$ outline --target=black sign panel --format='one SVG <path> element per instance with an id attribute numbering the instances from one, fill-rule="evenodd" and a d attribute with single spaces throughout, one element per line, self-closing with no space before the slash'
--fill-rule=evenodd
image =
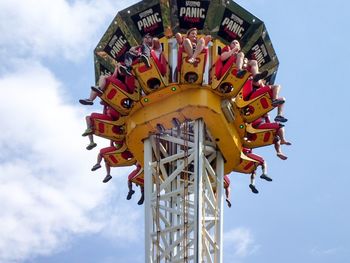
<path id="1" fill-rule="evenodd" d="M 124 56 L 125 52 L 129 50 L 131 46 L 130 45 L 126 38 L 120 29 L 121 28 L 118 28 L 107 43 L 106 48 L 105 46 L 104 50 L 108 55 L 114 59 L 119 62 L 124 60 Z"/>
<path id="2" fill-rule="evenodd" d="M 177 0 L 178 12 L 178 16 L 180 28 L 185 29 L 189 29 L 195 27 L 200 30 L 204 29 L 204 24 L 208 10 L 210 1 L 195 1 Z"/>
<path id="3" fill-rule="evenodd" d="M 152 36 L 159 36 L 163 34 L 164 30 L 161 12 L 161 8 L 159 4 L 158 4 L 143 11 L 139 13 L 132 15 L 132 19 L 141 35 L 143 36 L 148 33 Z"/>
<path id="4" fill-rule="evenodd" d="M 246 56 L 248 59 L 255 60 L 258 62 L 259 68 L 268 63 L 271 61 L 271 58 L 269 54 L 266 46 L 262 37 L 260 37 L 255 43 L 249 51 L 247 52 Z"/>
<path id="5" fill-rule="evenodd" d="M 251 24 L 239 16 L 235 14 L 230 10 L 226 8 L 222 19 L 218 33 L 218 35 L 229 42 L 230 42 L 236 39 L 241 40 L 246 32 L 247 32 Z"/>

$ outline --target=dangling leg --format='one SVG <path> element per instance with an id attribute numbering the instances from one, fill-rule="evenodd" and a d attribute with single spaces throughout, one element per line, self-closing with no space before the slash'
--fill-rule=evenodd
<path id="1" fill-rule="evenodd" d="M 249 187 L 253 193 L 257 194 L 258 193 L 260 192 L 256 189 L 255 184 L 255 170 L 254 170 L 251 175 L 250 179 L 250 183 Z"/>
<path id="2" fill-rule="evenodd" d="M 86 120 L 86 124 L 87 128 L 86 129 L 82 135 L 83 137 L 87 136 L 92 135 L 93 131 L 92 129 L 92 125 L 91 116 L 86 116 L 85 119 Z M 91 140 L 93 143 L 93 140 L 90 139 L 90 136 L 89 138 L 91 143 Z"/>
<path id="3" fill-rule="evenodd" d="M 231 193 L 230 186 L 230 180 L 228 176 L 229 175 L 224 175 L 224 188 L 225 192 L 226 200 L 228 207 L 231 207 L 230 196 L 230 191 Z"/>
<path id="4" fill-rule="evenodd" d="M 90 144 L 85 148 L 88 150 L 90 150 L 96 147 L 98 145 L 94 142 L 93 138 L 92 121 L 92 120 L 91 116 L 86 116 L 86 120 L 87 128 L 85 131 L 82 135 L 83 136 L 88 136 Z"/>
<path id="5" fill-rule="evenodd" d="M 193 46 L 191 42 L 188 38 L 185 38 L 183 42 L 183 47 L 188 56 L 189 59 L 193 57 Z"/>
<path id="6" fill-rule="evenodd" d="M 112 176 L 110 174 L 110 168 L 109 164 L 105 161 L 105 166 L 107 174 L 103 180 L 103 183 L 107 183 L 111 178 L 112 180 Z"/>
<path id="7" fill-rule="evenodd" d="M 273 85 L 271 86 L 272 94 L 272 104 L 273 106 L 277 106 L 277 115 L 274 120 L 278 122 L 286 122 L 289 120 L 284 117 L 283 111 L 285 100 L 285 98 L 283 97 L 279 98 L 279 92 L 281 88 L 281 86 L 279 85 Z"/>
<path id="8" fill-rule="evenodd" d="M 279 158 L 283 160 L 286 160 L 288 157 L 283 154 L 281 150 L 281 147 L 279 138 L 276 138 L 274 144 L 274 148 L 275 146 L 276 153 Z"/>
<path id="9" fill-rule="evenodd" d="M 239 52 L 236 56 L 236 60 L 235 64 L 236 64 L 238 70 L 236 74 L 236 77 L 241 78 L 244 76 L 247 71 L 248 70 L 243 69 L 244 61 L 244 54 L 243 52 Z"/>
<path id="10" fill-rule="evenodd" d="M 258 64 L 256 60 L 249 60 L 248 62 L 248 66 L 250 66 L 250 71 L 254 77 L 258 72 L 259 74 Z"/>
<path id="11" fill-rule="evenodd" d="M 262 176 L 261 174 L 260 178 L 270 182 L 271 180 L 272 182 L 272 178 L 270 178 L 267 174 L 267 164 L 265 160 L 264 161 L 262 165 L 261 163 L 262 172 Z"/>
<path id="12" fill-rule="evenodd" d="M 93 92 L 97 95 L 101 96 L 103 93 L 105 89 L 107 81 L 107 76 L 105 75 L 101 75 L 99 79 L 99 81 L 98 86 L 92 86 L 91 88 L 92 92 Z"/>
<path id="13" fill-rule="evenodd" d="M 137 204 L 140 205 L 142 205 L 144 202 L 144 188 L 145 187 L 141 186 L 140 185 L 141 197 Z"/>
<path id="14" fill-rule="evenodd" d="M 244 58 L 244 54 L 243 52 L 239 52 L 238 54 L 237 52 L 236 61 L 236 65 L 238 70 L 241 71 L 243 68 Z"/>
<path id="15" fill-rule="evenodd" d="M 226 201 L 229 208 L 233 205 L 231 203 L 230 200 L 230 195 L 231 189 L 230 191 L 230 186 L 229 186 L 225 188 Z"/>
<path id="16" fill-rule="evenodd" d="M 196 49 L 195 50 L 193 54 L 188 62 L 193 63 L 195 62 L 197 57 L 203 50 L 205 45 L 205 41 L 204 38 L 200 38 L 197 43 Z M 190 62 L 190 60 L 192 60 L 191 61 L 193 62 Z"/>
<path id="17" fill-rule="evenodd" d="M 133 197 L 132 196 L 135 192 L 132 188 L 132 183 L 129 179 L 128 181 L 128 187 L 129 191 L 127 195 L 126 199 L 129 200 Z"/>
<path id="18" fill-rule="evenodd" d="M 92 90 L 90 93 L 90 95 L 88 99 L 80 99 L 79 102 L 84 105 L 93 105 L 93 101 L 96 99 L 97 95 L 97 93 L 96 92 Z"/>
<path id="19" fill-rule="evenodd" d="M 102 160 L 102 155 L 99 153 L 97 157 L 97 161 L 95 165 L 91 168 L 91 171 L 94 171 L 102 167 L 101 166 L 100 164 Z"/>
<path id="20" fill-rule="evenodd" d="M 288 119 L 283 116 L 283 110 L 284 104 L 279 104 L 277 107 L 277 115 L 274 120 L 277 122 L 283 122 L 283 123 L 288 121 Z M 272 105 L 274 106 L 274 100 Z M 279 100 L 280 99 L 276 100 L 279 101 Z"/>
<path id="21" fill-rule="evenodd" d="M 280 138 L 280 144 L 283 145 L 283 144 L 286 145 L 290 145 L 292 144 L 288 141 L 286 141 L 285 136 L 284 128 L 283 127 L 279 129 L 277 133 Z"/>

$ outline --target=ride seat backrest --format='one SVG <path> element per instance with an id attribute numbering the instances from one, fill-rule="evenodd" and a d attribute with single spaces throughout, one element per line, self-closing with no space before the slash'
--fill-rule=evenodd
<path id="1" fill-rule="evenodd" d="M 181 44 L 178 48 L 178 52 L 177 63 L 177 71 L 179 72 L 181 71 L 182 59 L 182 55 L 184 51 L 184 49 L 182 45 Z"/>
<path id="2" fill-rule="evenodd" d="M 105 160 L 109 165 L 113 167 L 124 166 L 128 166 L 134 164 L 136 161 L 134 157 L 130 151 L 129 150 L 123 151 L 125 152 L 120 153 L 119 149 L 118 151 L 112 152 L 107 153 L 103 155 L 103 156 Z"/>
<path id="3" fill-rule="evenodd" d="M 134 93 L 136 87 L 135 82 L 135 77 L 133 76 L 126 76 L 125 79 L 126 88 L 128 89 L 127 92 L 132 93 Z"/>
<path id="4" fill-rule="evenodd" d="M 159 58 L 154 50 L 151 51 L 151 56 L 153 59 L 160 72 L 162 76 L 166 76 L 165 75 L 167 71 L 167 65 L 168 63 L 163 53 L 160 54 L 160 56 Z"/>
<path id="5" fill-rule="evenodd" d="M 224 64 L 219 56 L 218 60 L 215 64 L 215 72 L 217 79 L 220 79 L 232 66 L 235 62 L 235 57 L 231 56 Z"/>
<path id="6" fill-rule="evenodd" d="M 100 97 L 103 101 L 113 108 L 121 114 L 123 115 L 127 115 L 130 111 L 134 101 L 138 98 L 138 93 L 130 94 L 130 93 L 126 91 L 126 87 L 119 79 L 118 81 L 110 82 L 109 83 L 105 90 L 105 91 Z"/>
<path id="7" fill-rule="evenodd" d="M 215 75 L 217 79 L 220 79 L 222 76 L 222 70 L 224 66 L 224 65 L 220 57 L 219 57 L 216 62 L 215 65 Z"/>
<path id="8" fill-rule="evenodd" d="M 120 80 L 116 78 L 107 78 L 106 85 L 107 86 L 111 83 L 112 83 L 118 86 L 118 87 L 126 92 L 130 93 L 129 88 Z"/>
<path id="9" fill-rule="evenodd" d="M 246 128 L 248 141 L 243 144 L 247 147 L 252 148 L 253 148 L 265 146 L 273 143 L 277 131 L 280 127 L 281 126 L 277 123 L 264 123 L 257 126 L 259 127 L 254 128 L 252 124 L 247 124 L 247 130 Z"/>
<path id="10" fill-rule="evenodd" d="M 243 100 L 245 101 L 248 101 L 249 100 L 249 96 L 252 94 L 253 90 L 253 82 L 252 80 L 248 80 L 248 82 L 247 80 L 243 86 L 242 91 Z"/>
<path id="11" fill-rule="evenodd" d="M 137 185 L 142 186 L 144 186 L 144 173 L 143 171 L 140 173 L 136 176 L 135 176 L 131 179 L 129 179 L 129 180 Z"/>

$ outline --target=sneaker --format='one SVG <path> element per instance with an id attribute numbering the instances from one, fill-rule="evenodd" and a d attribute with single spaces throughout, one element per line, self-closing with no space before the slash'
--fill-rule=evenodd
<path id="1" fill-rule="evenodd" d="M 292 143 L 288 141 L 284 141 L 286 140 L 282 141 L 281 139 L 280 144 L 283 145 L 288 145 L 288 146 L 292 145 Z"/>
<path id="2" fill-rule="evenodd" d="M 277 153 L 277 155 L 280 159 L 285 160 L 288 158 L 288 157 L 281 153 Z"/>
<path id="3" fill-rule="evenodd" d="M 286 122 L 289 120 L 280 115 L 277 115 L 274 120 L 276 122 Z"/>
<path id="4" fill-rule="evenodd" d="M 259 192 L 254 185 L 250 184 L 249 187 L 253 193 L 258 194 Z"/>
<path id="5" fill-rule="evenodd" d="M 241 78 L 246 74 L 247 70 L 238 70 L 236 74 L 236 76 L 237 78 Z"/>
<path id="6" fill-rule="evenodd" d="M 260 178 L 270 182 L 272 181 L 272 178 L 268 177 L 266 174 L 262 174 L 260 177 Z"/>
<path id="7" fill-rule="evenodd" d="M 112 176 L 110 175 L 105 175 L 107 176 L 103 179 L 103 183 L 107 183 L 111 178 L 112 180 Z"/>
<path id="8" fill-rule="evenodd" d="M 149 59 L 146 55 L 142 54 L 141 54 L 140 58 L 141 62 L 143 62 L 149 69 L 151 66 L 149 60 Z"/>
<path id="9" fill-rule="evenodd" d="M 89 99 L 80 99 L 79 102 L 83 105 L 93 105 L 93 101 Z"/>
<path id="10" fill-rule="evenodd" d="M 90 143 L 86 148 L 88 150 L 90 150 L 97 146 L 97 144 L 93 142 L 94 143 Z"/>
<path id="11" fill-rule="evenodd" d="M 257 73 L 253 78 L 253 82 L 257 82 L 262 79 L 265 79 L 267 77 L 268 73 L 268 71 L 266 70 L 260 73 Z"/>
<path id="12" fill-rule="evenodd" d="M 134 190 L 130 190 L 127 195 L 126 199 L 129 200 L 133 197 L 131 196 L 136 192 Z"/>
<path id="13" fill-rule="evenodd" d="M 144 196 L 143 194 L 137 204 L 140 205 L 142 205 L 144 202 Z"/>
<path id="14" fill-rule="evenodd" d="M 95 164 L 91 169 L 91 171 L 94 171 L 102 167 L 101 166 L 99 163 Z"/>
<path id="15" fill-rule="evenodd" d="M 121 66 L 120 67 L 120 71 L 122 74 L 132 76 L 131 69 L 131 67 Z"/>
<path id="16" fill-rule="evenodd" d="M 92 134 L 93 132 L 94 131 L 90 128 L 87 128 L 82 135 L 84 137 Z"/>
<path id="17" fill-rule="evenodd" d="M 281 105 L 285 103 L 285 100 L 283 99 L 273 99 L 272 102 L 272 106 L 275 107 Z"/>
<path id="18" fill-rule="evenodd" d="M 103 94 L 103 90 L 98 86 L 91 86 L 91 89 L 95 92 L 100 96 Z"/>

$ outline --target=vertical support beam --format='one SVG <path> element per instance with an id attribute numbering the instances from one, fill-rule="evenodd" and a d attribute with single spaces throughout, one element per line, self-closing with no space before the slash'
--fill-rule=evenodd
<path id="1" fill-rule="evenodd" d="M 203 209 L 202 205 L 203 201 L 202 195 L 203 191 L 203 179 L 202 181 L 204 164 L 203 163 L 203 129 L 204 129 L 203 125 L 203 121 L 201 119 L 195 121 L 194 128 L 194 138 L 195 142 L 194 149 L 195 152 L 194 161 L 195 162 L 194 167 L 195 174 L 194 175 L 194 184 L 195 188 L 194 197 L 195 197 L 194 202 L 195 211 L 194 212 L 195 233 L 194 234 L 195 238 L 194 253 L 194 262 L 202 262 L 203 257 L 202 252 L 202 246 L 203 246 L 202 242 L 203 232 L 202 234 L 203 226 L 202 217 Z"/>
<path id="2" fill-rule="evenodd" d="M 218 251 L 216 252 L 215 259 L 215 263 L 222 263 L 223 261 L 223 221 L 224 217 L 223 213 L 224 207 L 224 195 L 225 197 L 224 188 L 224 163 L 223 158 L 220 152 L 217 153 L 216 164 L 217 186 L 216 185 L 217 193 L 217 214 L 216 231 L 215 229 L 216 235 L 216 239 Z"/>
<path id="3" fill-rule="evenodd" d="M 152 148 L 151 143 L 149 138 L 144 141 L 144 192 L 145 200 L 144 204 L 145 212 L 145 263 L 153 263 L 152 257 L 153 257 L 152 249 L 153 243 L 151 234 L 153 230 L 153 219 L 152 200 L 151 202 L 153 191 L 153 185 L 152 162 Z"/>

